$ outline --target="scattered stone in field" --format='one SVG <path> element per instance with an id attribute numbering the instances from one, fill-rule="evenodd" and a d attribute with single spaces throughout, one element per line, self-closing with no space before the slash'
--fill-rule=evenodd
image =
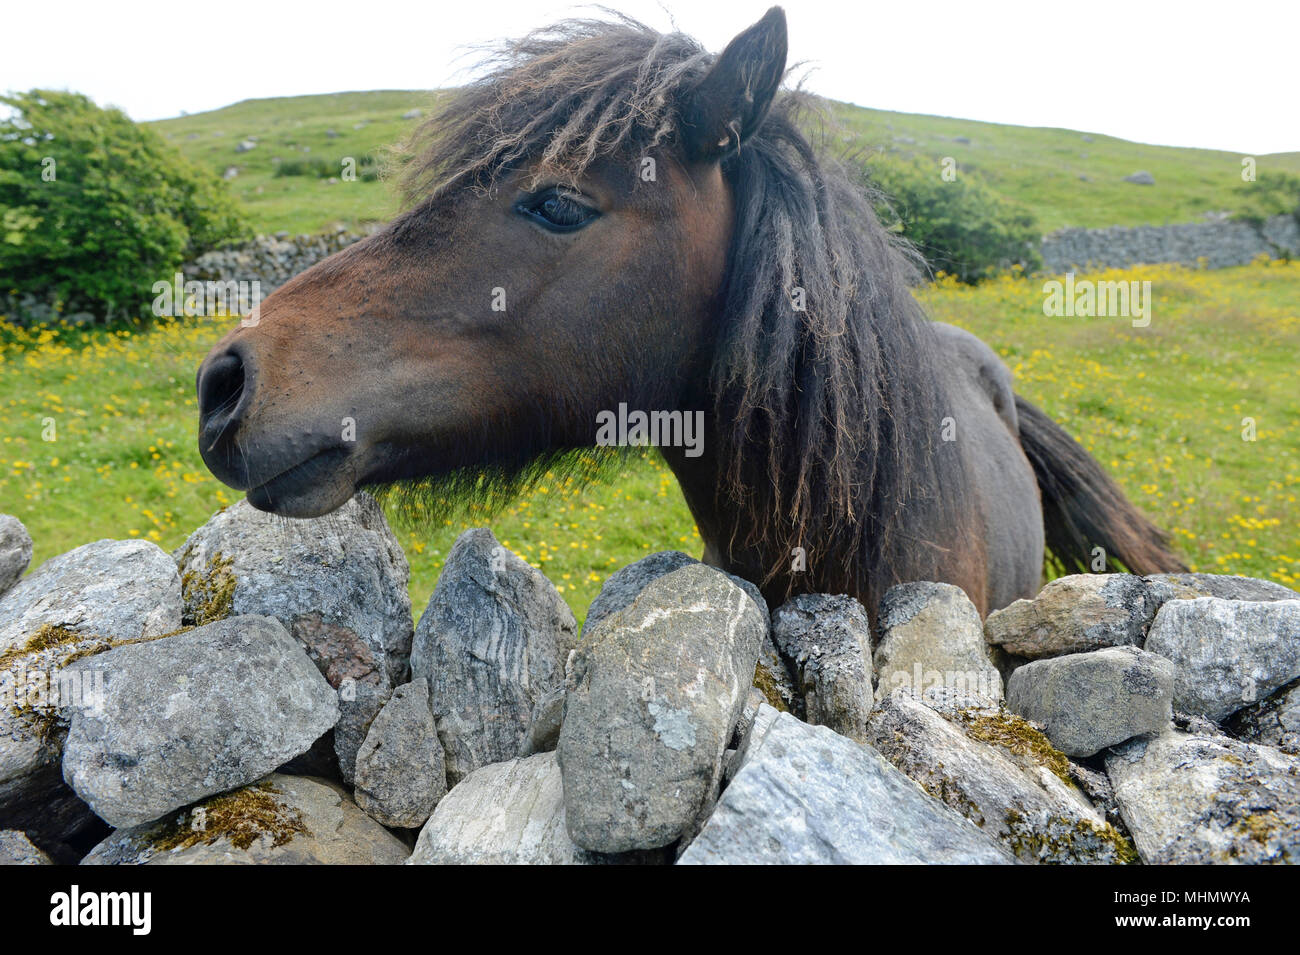
<path id="1" fill-rule="evenodd" d="M 415 828 L 423 825 L 447 791 L 445 763 L 429 703 L 427 681 L 417 680 L 397 688 L 373 722 L 357 757 L 355 800 L 360 808 L 383 825 L 400 828 Z"/>
<path id="2" fill-rule="evenodd" d="M 53 865 L 52 861 L 48 855 L 33 844 L 22 831 L 4 830 L 0 832 L 0 866 L 15 865 Z"/>
<path id="3" fill-rule="evenodd" d="M 107 672 L 102 701 L 74 710 L 63 752 L 64 779 L 101 818 L 118 828 L 152 821 L 197 799 L 252 782 L 307 749 L 339 719 L 336 696 L 300 647 L 275 619 L 243 615 L 161 640 L 122 646 L 73 666 L 74 672 L 93 667 Z"/>
<path id="4" fill-rule="evenodd" d="M 1295 681 L 1262 701 L 1248 706 L 1236 712 L 1229 718 L 1226 727 L 1233 735 L 1247 742 L 1275 747 L 1288 755 L 1300 756 L 1300 681 Z"/>
<path id="5" fill-rule="evenodd" d="M 867 741 L 923 789 L 999 840 L 1024 863 L 1105 864 L 1136 861 L 1135 851 L 1073 785 L 1034 763 L 1027 766 L 1013 761 L 1002 749 L 966 733 L 966 723 L 947 720 L 908 692 L 897 692 L 880 700 L 871 716 Z"/>
<path id="6" fill-rule="evenodd" d="M 1117 647 L 1030 662 L 1014 671 L 1007 688 L 1007 706 L 1014 712 L 1044 727 L 1044 732 L 1053 744 L 1068 756 L 1085 757 L 1141 734 L 1163 731 L 1171 725 L 1174 667 L 1166 658 L 1131 647 Z"/>
<path id="7" fill-rule="evenodd" d="M 1300 676 L 1300 599 L 1265 602 L 1203 598 L 1167 603 L 1156 617 L 1145 647 L 1175 662 L 1174 706 L 1181 711 L 1201 715 L 1218 722 L 1235 711 L 1260 700 Z"/>
<path id="8" fill-rule="evenodd" d="M 418 119 L 422 114 L 422 110 L 418 108 L 413 108 L 402 114 L 401 118 L 405 120 Z"/>
<path id="9" fill-rule="evenodd" d="M 1168 585 L 1158 590 L 1142 578 L 1126 574 L 1079 574 L 1059 578 L 1050 582 L 1032 600 L 1022 599 L 989 615 L 984 626 L 985 640 L 1012 654 L 1031 659 L 1039 659 L 1115 646 L 1141 646 L 1160 604 L 1174 594 Z"/>
<path id="10" fill-rule="evenodd" d="M 274 774 L 249 786 L 216 796 L 156 823 L 116 831 L 92 850 L 82 865 L 192 865 L 277 864 L 391 865 L 404 863 L 410 850 L 397 838 L 362 812 L 340 786 L 324 780 Z"/>
<path id="11" fill-rule="evenodd" d="M 919 582 L 892 586 L 881 600 L 878 615 L 880 638 L 875 650 L 874 661 L 879 694 L 883 696 L 898 690 L 908 690 L 919 697 L 925 689 L 940 685 L 995 701 L 1003 698 L 1003 680 L 990 658 L 980 614 L 962 589 L 950 584 Z"/>
<path id="12" fill-rule="evenodd" d="M 1145 864 L 1295 863 L 1300 860 L 1300 761 L 1269 748 L 1223 737 L 1170 732 L 1153 738 L 1136 739 L 1107 755 L 1106 764 L 1124 819 Z"/>
<path id="13" fill-rule="evenodd" d="M 577 620 L 546 576 L 501 545 L 487 528 L 477 528 L 462 533 L 450 551 L 429 604 L 418 625 L 412 653 L 412 677 L 429 681 L 431 704 L 446 756 L 448 783 L 453 786 L 478 767 L 511 759 L 526 751 L 534 706 L 549 692 L 563 685 L 565 662 L 577 639 Z"/>
<path id="14" fill-rule="evenodd" d="M 1155 179 L 1150 172 L 1144 170 L 1140 170 L 1127 176 L 1123 177 L 1125 182 L 1141 185 L 1149 186 L 1155 184 Z"/>
<path id="15" fill-rule="evenodd" d="M 163 551 L 151 542 L 139 540 L 100 540 L 47 560 L 0 597 L 0 653 L 20 648 L 45 626 L 115 641 L 132 640 L 169 633 L 181 627 L 181 584 L 174 565 Z"/>
<path id="16" fill-rule="evenodd" d="M 696 563 L 652 580 L 627 607 L 602 619 L 577 648 L 570 665 L 565 712 L 558 749 L 569 833 L 575 844 L 593 851 L 608 853 L 663 847 L 675 841 L 690 827 L 720 778 L 722 757 L 748 694 L 764 630 L 764 619 L 754 601 L 724 573 Z"/>
<path id="17" fill-rule="evenodd" d="M 561 776 L 554 753 L 542 753 L 476 769 L 442 800 L 422 830 L 408 865 L 468 864 L 533 864 L 556 865 L 665 862 L 664 852 L 606 855 L 583 850 L 572 842 L 567 832 Z"/>
<path id="18" fill-rule="evenodd" d="M 701 832 L 681 856 L 679 864 L 1007 864 L 1015 861 L 992 837 L 927 793 L 870 747 L 858 744 L 824 727 L 812 726 L 764 705 L 749 734 L 739 768 Z"/>
<path id="19" fill-rule="evenodd" d="M 33 542 L 24 525 L 15 517 L 5 514 L 0 514 L 0 595 L 2 595 L 19 580 L 29 565 L 33 554 Z"/>
<path id="20" fill-rule="evenodd" d="M 184 586 L 186 623 L 201 625 L 233 615 L 262 615 L 276 618 L 304 648 L 331 686 L 339 691 L 341 715 L 334 742 L 341 778 L 351 783 L 356 754 L 375 715 L 396 685 L 406 682 L 413 627 L 408 589 L 409 566 L 376 501 L 362 492 L 330 516 L 297 521 L 258 511 L 243 500 L 217 513 L 174 553 Z"/>
<path id="21" fill-rule="evenodd" d="M 235 148 L 235 153 L 246 153 L 256 148 L 257 142 L 251 138 L 249 139 L 245 139 L 238 143 Z"/>
<path id="22" fill-rule="evenodd" d="M 850 738 L 863 739 L 873 700 L 869 619 L 863 606 L 851 597 L 820 594 L 805 594 L 793 598 L 777 610 L 772 617 L 773 641 L 795 675 L 796 692 L 802 700 L 807 722 L 825 726 Z"/>

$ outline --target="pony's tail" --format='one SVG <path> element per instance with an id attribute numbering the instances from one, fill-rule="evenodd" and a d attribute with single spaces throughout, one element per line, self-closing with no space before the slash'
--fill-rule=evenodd
<path id="1" fill-rule="evenodd" d="M 1148 520 L 1125 496 L 1123 492 L 1087 451 L 1043 411 L 1016 395 L 1021 445 L 1034 471 L 1041 494 L 1046 546 L 1050 556 L 1068 573 L 1085 573 L 1094 570 L 1094 548 L 1102 547 L 1107 570 L 1144 574 L 1187 571 L 1182 561 L 1169 550 L 1167 535 Z"/>

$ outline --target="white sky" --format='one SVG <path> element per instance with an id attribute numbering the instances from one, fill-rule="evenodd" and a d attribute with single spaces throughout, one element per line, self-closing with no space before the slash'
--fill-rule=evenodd
<path id="1" fill-rule="evenodd" d="M 822 95 L 877 108 L 1027 125 L 1074 128 L 1149 143 L 1216 148 L 1254 155 L 1300 149 L 1300 112 L 1294 92 L 1300 0 L 1251 0 L 1226 4 L 1197 0 L 988 2 L 935 0 L 786 0 L 792 57 L 814 68 L 807 85 Z M 236 0 L 208 3 L 67 0 L 54 4 L 15 0 L 0 7 L 0 91 L 43 87 L 78 90 L 143 120 L 209 110 L 248 98 L 369 89 L 429 89 L 464 79 L 465 46 L 517 34 L 585 8 L 549 0 L 407 0 L 318 0 L 306 3 Z M 607 4 L 663 30 L 675 24 L 715 50 L 764 12 L 769 0 L 607 0 Z"/>

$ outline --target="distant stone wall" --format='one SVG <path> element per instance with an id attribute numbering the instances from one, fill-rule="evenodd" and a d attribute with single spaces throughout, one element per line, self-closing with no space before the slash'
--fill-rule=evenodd
<path id="1" fill-rule="evenodd" d="M 1283 254 L 1300 255 L 1300 226 L 1294 216 L 1280 215 L 1269 219 L 1262 228 L 1225 218 L 1205 222 L 1162 226 L 1116 227 L 1097 229 L 1066 228 L 1045 237 L 1041 249 L 1045 270 L 1054 273 L 1091 267 L 1125 267 L 1137 264 L 1177 263 L 1194 266 L 1203 258 L 1208 268 L 1220 268 L 1247 264 L 1262 254 L 1277 258 Z"/>
<path id="2" fill-rule="evenodd" d="M 1285 255 L 1300 256 L 1300 224 L 1294 216 L 1278 215 L 1258 227 L 1223 216 L 1202 222 L 1154 227 L 1064 228 L 1043 238 L 1041 249 L 1045 272 L 1056 273 L 1091 268 L 1121 268 L 1139 264 L 1175 263 L 1220 268 L 1247 264 L 1263 254 L 1275 258 Z M 259 282 L 261 297 L 269 295 L 295 275 L 362 238 L 367 234 L 342 230 L 313 235 L 265 234 L 241 245 L 207 252 L 181 268 L 185 281 L 216 281 Z M 50 296 L 47 300 L 37 296 L 10 297 L 0 293 L 0 315 L 17 324 L 46 323 L 86 324 L 101 317 L 61 305 Z"/>
<path id="3" fill-rule="evenodd" d="M 194 262 L 182 267 L 186 281 L 258 281 L 263 298 L 297 274 L 364 237 L 365 234 L 339 230 L 326 234 L 292 236 L 282 233 L 272 236 L 261 235 L 248 243 L 203 254 Z"/>

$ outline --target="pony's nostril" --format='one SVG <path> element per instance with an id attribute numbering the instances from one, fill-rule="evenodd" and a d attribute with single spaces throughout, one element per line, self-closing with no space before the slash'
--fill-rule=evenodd
<path id="1" fill-rule="evenodd" d="M 243 360 L 235 353 L 229 352 L 211 363 L 204 372 L 199 383 L 199 405 L 201 417 L 205 422 L 218 418 L 228 418 L 234 411 L 242 397 L 245 385 L 245 370 Z"/>

